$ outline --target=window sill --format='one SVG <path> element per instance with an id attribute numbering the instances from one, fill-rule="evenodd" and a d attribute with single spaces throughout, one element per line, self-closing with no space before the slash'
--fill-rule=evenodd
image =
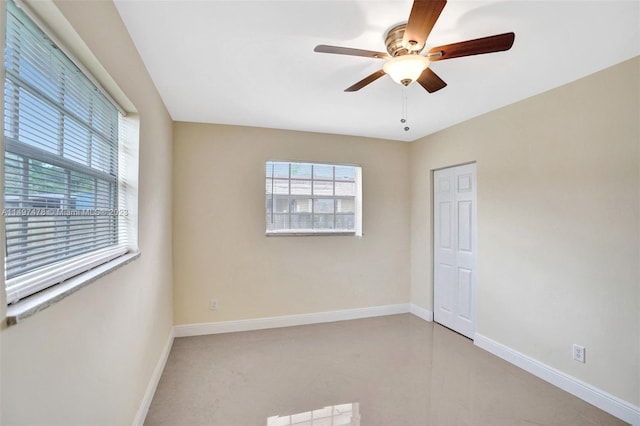
<path id="1" fill-rule="evenodd" d="M 140 257 L 140 252 L 136 252 L 126 254 L 108 262 L 60 283 L 8 306 L 6 314 L 6 326 L 14 325 L 54 304 L 80 289 L 113 271 L 127 264 Z"/>
<path id="2" fill-rule="evenodd" d="M 308 236 L 354 236 L 357 234 L 353 231 L 335 232 L 279 232 L 268 232 L 264 234 L 268 237 L 285 237 Z"/>

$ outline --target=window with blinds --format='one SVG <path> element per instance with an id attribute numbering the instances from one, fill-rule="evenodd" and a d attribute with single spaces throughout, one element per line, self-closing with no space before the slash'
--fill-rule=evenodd
<path id="1" fill-rule="evenodd" d="M 4 175 L 4 216 L 6 236 L 5 271 L 7 302 L 11 303 L 127 252 L 126 228 L 127 210 L 122 208 L 122 183 L 119 177 L 119 124 L 121 117 L 118 109 L 50 38 L 12 0 L 7 3 L 6 30 L 4 104 L 4 136 L 5 140 Z"/>
<path id="2" fill-rule="evenodd" d="M 362 233 L 361 170 L 360 166 L 348 165 L 270 161 L 266 163 L 266 234 L 347 234 L 360 236 Z"/>

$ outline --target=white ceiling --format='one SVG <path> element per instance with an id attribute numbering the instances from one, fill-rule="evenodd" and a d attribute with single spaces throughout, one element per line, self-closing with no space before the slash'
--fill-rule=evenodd
<path id="1" fill-rule="evenodd" d="M 406 89 L 408 132 L 401 125 L 403 89 L 386 75 L 358 92 L 344 93 L 344 89 L 382 67 L 383 60 L 317 53 L 312 50 L 318 43 L 381 51 L 385 51 L 384 36 L 389 28 L 407 19 L 411 9 L 412 0 L 378 1 L 367 0 L 285 1 L 262 0 L 252 1 L 116 0 L 116 6 L 173 119 L 177 121 L 205 122 L 364 136 L 406 141 L 412 141 L 460 122 L 572 81 L 640 54 L 640 1 L 449 1 L 429 37 L 426 48 L 511 31 L 517 35 L 510 51 L 435 62 L 430 66 L 449 86 L 431 95 L 416 83 Z"/>

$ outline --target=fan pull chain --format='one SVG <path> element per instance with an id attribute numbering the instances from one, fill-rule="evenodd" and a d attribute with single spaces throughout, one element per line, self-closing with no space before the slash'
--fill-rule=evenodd
<path id="1" fill-rule="evenodd" d="M 401 123 L 405 124 L 404 130 L 409 132 L 410 128 L 406 126 L 408 113 L 407 100 L 406 88 L 402 86 L 402 116 L 400 120 Z"/>

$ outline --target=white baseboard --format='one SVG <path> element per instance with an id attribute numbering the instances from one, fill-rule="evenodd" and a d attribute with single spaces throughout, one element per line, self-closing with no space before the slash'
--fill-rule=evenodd
<path id="1" fill-rule="evenodd" d="M 410 304 L 410 313 L 424 320 L 429 322 L 433 322 L 433 312 L 432 312 L 414 304 Z"/>
<path id="2" fill-rule="evenodd" d="M 175 337 L 182 337 L 224 333 L 265 329 L 339 321 L 405 313 L 409 312 L 409 304 L 397 304 L 393 305 L 389 305 L 333 311 L 251 319 L 205 323 L 178 325 L 174 326 L 174 331 Z"/>
<path id="3" fill-rule="evenodd" d="M 476 333 L 474 337 L 474 343 L 479 347 L 558 387 L 632 425 L 640 426 L 640 407 L 634 405 L 565 373 L 532 358 L 480 334 Z"/>
<path id="4" fill-rule="evenodd" d="M 143 424 L 149 409 L 158 384 L 166 364 L 174 339 L 174 328 L 172 328 L 162 352 L 150 379 L 146 390 L 134 420 L 133 426 L 142 426 Z"/>

